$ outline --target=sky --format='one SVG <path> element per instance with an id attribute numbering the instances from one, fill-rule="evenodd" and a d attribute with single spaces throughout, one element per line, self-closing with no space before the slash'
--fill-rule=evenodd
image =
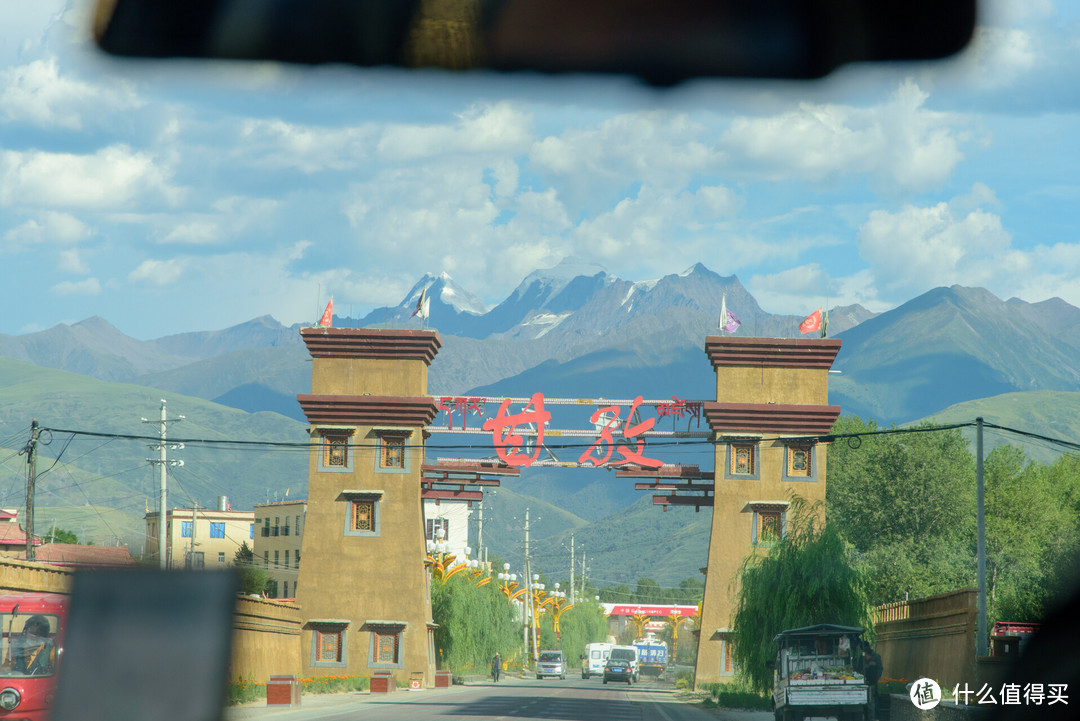
<path id="1" fill-rule="evenodd" d="M 818 82 L 703 80 L 660 91 L 625 78 L 563 78 L 195 61 L 137 61 L 104 57 L 89 41 L 89 6 L 82 0 L 0 0 L 0 301 L 0 333 L 20 335 L 99 315 L 135 339 L 225 328 L 267 314 L 286 324 L 315 322 L 331 293 L 338 315 L 362 316 L 375 307 L 398 304 L 422 274 L 444 272 L 491 307 L 505 299 L 527 274 L 573 255 L 632 282 L 682 272 L 698 261 L 721 275 L 736 275 L 768 313 L 807 313 L 824 303 L 887 311 L 934 287 L 958 284 L 1035 302 L 1056 296 L 1080 307 L 1080 82 L 1080 4 L 1056 0 L 998 0 L 982 3 L 976 38 L 964 53 L 944 62 L 847 67 Z"/>

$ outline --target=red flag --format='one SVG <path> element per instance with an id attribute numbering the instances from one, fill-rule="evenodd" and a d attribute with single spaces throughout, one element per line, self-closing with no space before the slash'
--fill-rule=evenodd
<path id="1" fill-rule="evenodd" d="M 318 324 L 320 326 L 332 327 L 333 301 L 332 295 Z"/>
<path id="2" fill-rule="evenodd" d="M 822 309 L 819 308 L 804 319 L 799 325 L 799 330 L 801 334 L 809 333 L 811 332 L 820 330 L 822 326 Z"/>

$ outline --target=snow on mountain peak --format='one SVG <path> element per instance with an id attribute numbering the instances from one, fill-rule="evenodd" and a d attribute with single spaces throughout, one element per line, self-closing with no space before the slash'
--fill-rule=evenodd
<path id="1" fill-rule="evenodd" d="M 480 315 L 486 313 L 488 309 L 483 301 L 460 286 L 444 271 L 437 276 L 427 272 L 413 287 L 398 307 L 406 308 L 415 306 L 421 292 L 425 290 L 429 297 L 436 298 L 459 313 L 465 313 Z"/>

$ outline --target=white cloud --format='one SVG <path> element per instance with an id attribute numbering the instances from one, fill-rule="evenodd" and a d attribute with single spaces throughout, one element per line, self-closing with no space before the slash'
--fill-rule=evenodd
<path id="1" fill-rule="evenodd" d="M 197 220 L 180 224 L 173 228 L 162 238 L 161 242 L 167 244 L 174 243 L 195 245 L 216 243 L 222 238 L 222 231 L 217 224 L 209 220 Z"/>
<path id="2" fill-rule="evenodd" d="M 28 220 L 5 233 L 4 238 L 6 248 L 13 251 L 24 250 L 39 244 L 50 243 L 65 245 L 77 243 L 89 237 L 92 233 L 91 229 L 79 219 L 67 213 L 48 211 Z"/>
<path id="3" fill-rule="evenodd" d="M 80 251 L 76 248 L 70 248 L 61 251 L 58 255 L 58 270 L 69 273 L 83 275 L 89 272 L 89 268 L 84 260 Z"/>
<path id="4" fill-rule="evenodd" d="M 377 147 L 378 157 L 384 161 L 405 162 L 451 154 L 510 155 L 525 151 L 532 139 L 532 117 L 513 104 L 503 102 L 492 105 L 477 105 L 456 116 L 454 124 L 418 125 L 391 125 L 384 129 Z"/>
<path id="5" fill-rule="evenodd" d="M 371 126 L 332 128 L 296 124 L 277 119 L 248 119 L 241 124 L 239 137 L 232 155 L 255 167 L 273 169 L 294 168 L 308 174 L 326 171 L 340 171 L 353 169 L 368 158 L 377 136 L 377 129 Z"/>
<path id="6" fill-rule="evenodd" d="M 189 259 L 183 258 L 176 258 L 168 260 L 161 260 L 151 259 L 143 261 L 137 268 L 128 274 L 128 280 L 155 286 L 166 286 L 174 284 L 183 276 L 189 265 Z"/>
<path id="7" fill-rule="evenodd" d="M 646 182 L 660 190 L 671 192 L 683 189 L 695 174 L 717 168 L 720 157 L 704 138 L 708 133 L 708 128 L 692 120 L 689 115 L 656 110 L 622 114 L 582 129 L 570 128 L 558 135 L 550 135 L 536 142 L 530 152 L 530 163 L 541 171 L 558 177 L 557 182 L 568 184 L 574 193 L 593 194 L 596 188 L 622 188 L 634 182 Z"/>
<path id="8" fill-rule="evenodd" d="M 1011 236 L 1003 227 L 999 216 L 978 208 L 971 209 L 971 196 L 964 196 L 954 204 L 941 202 L 929 207 L 906 206 L 895 212 L 880 210 L 871 212 L 857 234 L 860 254 L 868 263 L 876 279 L 880 297 L 901 302 L 934 287 L 951 285 L 962 280 L 965 285 L 994 287 L 996 278 L 1001 274 L 1001 261 L 1010 251 Z M 985 192 L 975 187 L 972 195 L 977 196 Z"/>
<path id="9" fill-rule="evenodd" d="M 65 153 L 0 151 L 0 205 L 12 206 L 85 208 L 95 210 L 120 209 L 138 201 L 178 203 L 183 194 L 182 190 L 170 184 L 169 169 L 160 166 L 150 154 L 133 150 L 125 145 L 112 145 L 88 156 Z"/>
<path id="10" fill-rule="evenodd" d="M 61 75 L 56 57 L 50 57 L 33 61 L 25 65 L 0 69 L 0 119 L 44 126 L 55 126 L 72 130 L 83 129 L 87 117 L 100 118 L 137 107 L 142 104 L 125 81 L 114 78 L 110 87 L 94 85 L 69 76 Z"/>
<path id="11" fill-rule="evenodd" d="M 98 279 L 94 278 L 89 278 L 82 281 L 75 282 L 67 281 L 61 282 L 52 286 L 51 290 L 57 295 L 63 296 L 76 295 L 98 295 L 101 291 L 101 285 Z"/>
<path id="12" fill-rule="evenodd" d="M 797 109 L 769 117 L 735 117 L 719 143 L 734 158 L 742 158 L 733 165 L 733 172 L 777 181 L 798 178 L 815 182 L 842 175 L 868 175 L 880 184 L 907 189 L 934 187 L 945 181 L 963 158 L 960 147 L 967 139 L 966 131 L 958 129 L 959 117 L 926 109 L 924 105 L 928 95 L 909 79 L 902 83 L 886 103 L 868 108 L 832 104 L 824 105 L 801 103 Z"/>

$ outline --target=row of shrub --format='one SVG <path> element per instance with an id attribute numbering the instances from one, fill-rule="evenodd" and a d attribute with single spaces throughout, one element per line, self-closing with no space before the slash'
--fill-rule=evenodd
<path id="1" fill-rule="evenodd" d="M 304 678 L 300 679 L 302 694 L 321 694 L 364 691 L 369 689 L 369 678 L 365 676 L 325 676 Z M 241 678 L 228 683 L 226 703 L 231 706 L 253 702 L 266 698 L 266 684 L 257 682 L 250 678 L 246 679 Z"/>

